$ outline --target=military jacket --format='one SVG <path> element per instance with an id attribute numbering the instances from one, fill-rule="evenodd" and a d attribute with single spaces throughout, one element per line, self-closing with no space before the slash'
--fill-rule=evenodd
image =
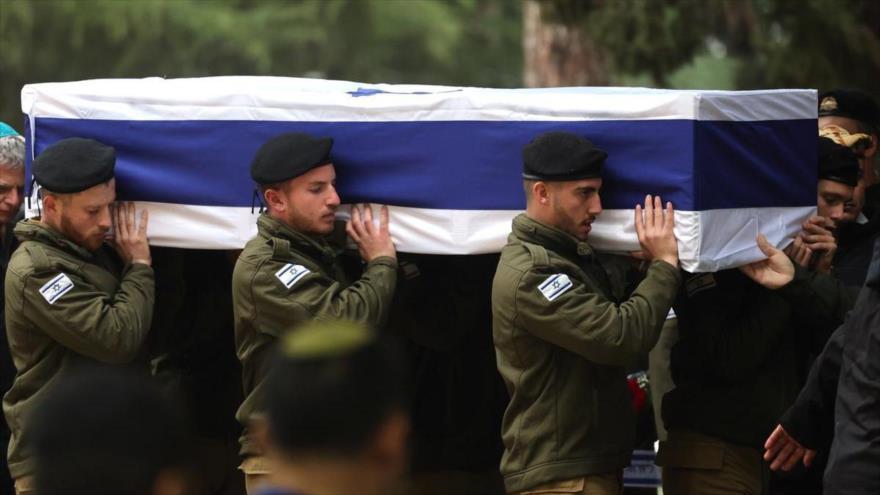
<path id="1" fill-rule="evenodd" d="M 10 261 L 5 282 L 6 325 L 11 353 L 17 372 L 12 387 L 3 400 L 3 409 L 12 433 L 8 456 L 10 471 L 14 479 L 33 474 L 25 424 L 27 417 L 56 379 L 78 364 L 93 362 L 119 364 L 131 362 L 139 354 L 151 323 L 154 298 L 154 276 L 152 268 L 143 264 L 123 265 L 108 245 L 92 253 L 75 244 L 53 229 L 33 220 L 24 220 L 15 226 L 15 234 L 21 242 Z"/>
<path id="2" fill-rule="evenodd" d="M 237 354 L 242 366 L 245 399 L 236 416 L 245 428 L 251 416 L 260 410 L 260 391 L 272 345 L 282 333 L 312 319 L 347 319 L 380 328 L 386 320 L 397 280 L 397 261 L 389 257 L 380 257 L 367 264 L 360 279 L 349 284 L 337 259 L 340 252 L 323 239 L 308 236 L 293 230 L 264 213 L 258 220 L 258 235 L 248 242 L 236 263 L 233 274 L 233 305 Z M 245 429 L 241 441 L 241 454 L 245 456 L 261 454 Z"/>
<path id="3" fill-rule="evenodd" d="M 497 365 L 511 396 L 502 424 L 504 452 L 500 466 L 508 492 L 526 490 L 542 483 L 619 470 L 629 464 L 635 438 L 635 418 L 624 367 L 649 352 L 656 342 L 681 281 L 678 269 L 664 262 L 655 260 L 629 298 L 618 303 L 608 276 L 598 263 L 590 245 L 520 214 L 513 222 L 513 230 L 501 255 L 492 288 L 493 328 Z"/>

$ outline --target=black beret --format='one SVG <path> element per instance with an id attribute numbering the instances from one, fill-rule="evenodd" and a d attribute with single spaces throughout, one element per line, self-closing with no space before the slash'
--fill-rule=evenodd
<path id="1" fill-rule="evenodd" d="M 820 137 L 818 149 L 819 180 L 830 180 L 852 186 L 857 184 L 860 172 L 858 160 L 856 156 L 850 148 L 838 144 L 828 138 Z"/>
<path id="2" fill-rule="evenodd" d="M 59 193 L 77 193 L 108 181 L 114 177 L 114 170 L 116 159 L 116 153 L 114 148 L 103 144 L 95 140 L 83 138 L 68 138 L 59 141 L 49 146 L 34 160 L 32 169 L 34 177 L 39 185 L 49 191 Z"/>
<path id="3" fill-rule="evenodd" d="M 321 137 L 317 138 L 304 133 L 287 133 L 275 137 L 263 144 L 257 152 L 251 166 L 251 177 L 258 184 L 273 184 L 297 177 L 314 168 L 330 163 L 330 151 L 334 140 L 329 137 Z"/>
<path id="4" fill-rule="evenodd" d="M 835 89 L 822 93 L 819 97 L 818 116 L 837 116 L 849 118 L 856 120 L 874 128 L 875 132 L 880 125 L 880 108 L 875 100 L 868 94 L 858 90 L 842 89 Z"/>
<path id="5" fill-rule="evenodd" d="M 531 180 L 556 181 L 566 181 L 601 177 L 602 167 L 607 157 L 607 153 L 596 147 L 588 140 L 573 133 L 555 131 L 541 134 L 526 146 L 523 151 L 523 178 Z"/>

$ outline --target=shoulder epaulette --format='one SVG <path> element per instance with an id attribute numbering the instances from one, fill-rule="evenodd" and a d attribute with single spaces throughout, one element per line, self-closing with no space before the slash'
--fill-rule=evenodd
<path id="1" fill-rule="evenodd" d="M 273 253 L 272 255 L 273 259 L 282 260 L 286 260 L 290 258 L 290 242 L 285 239 L 274 237 L 270 239 L 273 247 Z"/>
<path id="2" fill-rule="evenodd" d="M 533 244 L 528 242 L 521 243 L 525 246 L 530 253 L 532 258 L 534 262 L 534 266 L 549 266 L 550 264 L 549 255 L 544 247 L 537 244 Z"/>
<path id="3" fill-rule="evenodd" d="M 49 271 L 54 268 L 52 263 L 45 251 L 44 248 L 37 243 L 31 242 L 26 242 L 21 245 L 28 253 L 32 263 L 35 274 L 36 273 Z"/>

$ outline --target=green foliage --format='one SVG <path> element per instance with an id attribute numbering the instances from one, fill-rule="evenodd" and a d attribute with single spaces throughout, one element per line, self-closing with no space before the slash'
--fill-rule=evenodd
<path id="1" fill-rule="evenodd" d="M 251 75 L 303 76 L 378 82 L 516 87 L 522 85 L 522 2 L 514 0 L 0 0 L 0 119 L 20 126 L 20 88 L 27 83 L 113 77 Z M 544 20 L 577 26 L 602 49 L 612 83 L 672 87 L 731 89 L 852 86 L 877 92 L 880 69 L 880 3 L 873 0 L 539 0 Z"/>
<path id="2" fill-rule="evenodd" d="M 839 86 L 860 87 L 865 90 L 878 92 L 877 79 L 880 69 L 880 13 L 876 2 L 860 0 L 801 0 L 797 2 L 762 0 L 753 3 L 755 21 L 748 33 L 750 53 L 741 55 L 743 65 L 737 79 L 738 86 L 744 88 L 805 86 L 823 88 Z"/>
<path id="3" fill-rule="evenodd" d="M 520 3 L 511 1 L 477 0 L 0 0 L 0 118 L 20 126 L 20 89 L 26 83 L 104 78 L 161 76 L 170 78 L 227 75 L 265 75 L 332 78 L 376 82 L 394 82 L 513 87 L 520 85 L 522 65 Z"/>
<path id="4" fill-rule="evenodd" d="M 709 88 L 743 89 L 789 87 L 829 88 L 838 86 L 859 87 L 880 96 L 877 77 L 880 72 L 880 3 L 875 0 L 539 0 L 548 21 L 578 26 L 604 49 L 610 62 L 611 79 L 614 84 L 645 84 L 658 87 L 695 87 L 694 82 L 710 84 Z M 713 44 L 721 50 L 709 50 Z"/>
<path id="5" fill-rule="evenodd" d="M 622 73 L 648 72 L 652 77 L 654 86 L 668 87 L 668 76 L 678 67 L 691 61 L 698 50 L 703 46 L 705 35 L 704 23 L 701 18 L 704 0 L 623 0 L 606 2 L 597 14 L 588 18 L 586 29 L 591 29 L 613 55 L 615 69 Z"/>

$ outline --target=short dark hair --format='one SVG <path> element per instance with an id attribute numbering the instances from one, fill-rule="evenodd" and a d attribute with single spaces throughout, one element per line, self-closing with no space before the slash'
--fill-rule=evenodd
<path id="1" fill-rule="evenodd" d="M 164 469 L 183 467 L 189 445 L 183 413 L 145 374 L 116 366 L 87 366 L 58 381 L 39 404 L 27 426 L 33 439 L 36 492 L 42 495 L 70 494 L 114 495 L 122 491 L 129 493 L 151 493 L 158 474 Z"/>
<path id="2" fill-rule="evenodd" d="M 338 457 L 354 455 L 367 446 L 372 436 L 394 411 L 406 409 L 407 376 L 401 352 L 396 343 L 387 337 L 370 332 L 372 336 L 369 341 L 339 353 L 320 355 L 290 355 L 283 350 L 284 344 L 279 348 L 268 373 L 264 390 L 265 408 L 271 440 L 280 451 L 290 454 L 310 453 Z M 333 322 L 316 325 L 348 325 L 348 323 Z"/>
<path id="3" fill-rule="evenodd" d="M 532 188 L 537 181 L 532 179 L 523 179 L 523 186 L 527 202 L 531 200 L 532 196 Z"/>

